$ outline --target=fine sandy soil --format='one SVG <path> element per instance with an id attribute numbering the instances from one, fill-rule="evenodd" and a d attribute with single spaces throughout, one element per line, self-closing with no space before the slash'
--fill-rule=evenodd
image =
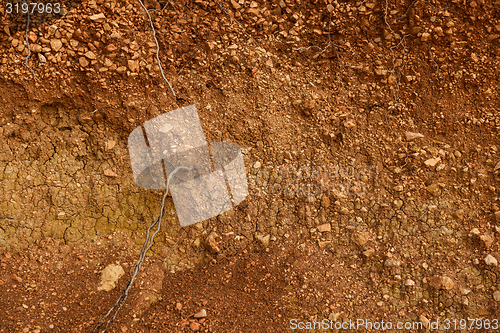
<path id="1" fill-rule="evenodd" d="M 90 332 L 116 301 L 130 279 L 148 228 L 160 213 L 161 191 L 140 189 L 133 180 L 127 144 L 129 132 L 146 121 L 171 110 L 195 104 L 207 142 L 231 141 L 242 147 L 250 195 L 232 211 L 181 229 L 171 196 L 167 197 L 162 225 L 120 312 L 107 332 L 335 332 L 354 328 L 340 325 L 358 320 L 395 325 L 407 323 L 405 331 L 435 330 L 434 322 L 444 331 L 493 331 L 500 328 L 500 246 L 500 160 L 499 151 L 500 2 L 496 0 L 452 1 L 368 0 L 364 1 L 298 0 L 264 1 L 146 1 L 151 23 L 139 0 L 87 0 L 62 4 L 64 15 L 34 12 L 27 28 L 25 15 L 13 15 L 6 0 L 0 6 L 0 332 Z M 112 264 L 124 271 L 110 291 L 99 288 L 104 269 Z"/>

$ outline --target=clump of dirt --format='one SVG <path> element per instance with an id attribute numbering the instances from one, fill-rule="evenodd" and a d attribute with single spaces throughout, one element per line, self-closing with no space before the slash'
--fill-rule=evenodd
<path id="1" fill-rule="evenodd" d="M 139 1 L 89 0 L 40 26 L 28 27 L 27 42 L 23 31 L 12 30 L 8 12 L 0 9 L 0 178 L 3 190 L 0 195 L 0 284 L 1 330 L 6 332 L 91 331 L 117 298 L 129 277 L 148 226 L 159 215 L 161 192 L 140 189 L 133 181 L 127 146 L 128 133 L 143 122 L 176 108 L 196 104 L 207 142 L 230 141 L 243 148 L 250 195 L 235 209 L 181 231 L 171 197 L 167 201 L 163 226 L 127 302 L 109 331 L 209 331 L 290 331 L 293 321 L 340 323 L 358 319 L 419 322 L 429 327 L 431 322 L 478 317 L 493 328 L 500 301 L 498 274 L 500 220 L 498 136 L 500 3 L 477 0 L 469 2 L 367 1 L 206 1 L 146 2 L 159 46 L 158 54 L 148 16 Z M 125 273 L 113 291 L 98 291 L 99 273 L 109 264 L 123 265 Z M 164 72 L 158 70 L 157 54 Z"/>

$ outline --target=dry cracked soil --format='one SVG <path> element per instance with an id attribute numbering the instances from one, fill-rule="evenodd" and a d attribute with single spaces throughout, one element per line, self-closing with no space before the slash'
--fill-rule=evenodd
<path id="1" fill-rule="evenodd" d="M 0 12 L 0 332 L 92 332 L 126 286 L 133 273 L 148 228 L 160 213 L 163 191 L 139 188 L 134 182 L 127 143 L 130 131 L 164 112 L 195 104 L 207 142 L 231 141 L 242 148 L 250 193 L 240 205 L 220 215 L 182 229 L 171 196 L 167 196 L 162 225 L 121 310 L 106 332 L 294 332 L 401 331 L 500 331 L 500 248 L 500 140 L 500 2 L 496 0 L 411 1 L 407 0 L 283 0 L 277 1 L 207 0 L 83 0 L 79 2 L 42 1 L 32 8 L 29 25 L 20 0 L 2 0 Z M 100 283 L 113 266 L 117 274 L 106 289 Z"/>

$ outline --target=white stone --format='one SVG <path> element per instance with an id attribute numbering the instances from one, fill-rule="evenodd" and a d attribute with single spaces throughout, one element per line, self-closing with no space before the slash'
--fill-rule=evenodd
<path id="1" fill-rule="evenodd" d="M 125 273 L 123 269 L 120 265 L 110 264 L 106 268 L 105 267 L 101 273 L 101 279 L 100 284 L 97 289 L 98 291 L 102 290 L 109 291 L 115 288 L 116 287 L 116 283 Z"/>
<path id="2" fill-rule="evenodd" d="M 98 13 L 100 14 L 96 14 L 89 17 L 92 21 L 101 20 L 99 19 L 104 19 L 106 18 L 104 14 L 102 13 Z"/>
<path id="3" fill-rule="evenodd" d="M 480 231 L 476 228 L 472 228 L 474 229 L 471 229 L 470 234 L 473 235 L 477 236 L 480 235 Z"/>
<path id="4" fill-rule="evenodd" d="M 38 52 L 38 57 L 40 62 L 43 63 L 45 63 L 47 60 L 43 54 L 39 53 Z"/>
<path id="5" fill-rule="evenodd" d="M 436 171 L 440 171 L 444 169 L 446 166 L 445 164 L 440 164 L 436 169 Z"/>
<path id="6" fill-rule="evenodd" d="M 435 158 L 431 158 L 425 161 L 424 164 L 429 167 L 435 167 L 441 160 L 441 158 L 439 157 Z"/>
<path id="7" fill-rule="evenodd" d="M 261 235 L 257 234 L 256 237 L 263 246 L 267 247 L 269 244 L 270 239 L 270 235 Z"/>
<path id="8" fill-rule="evenodd" d="M 407 141 L 411 141 L 416 139 L 418 138 L 422 138 L 425 136 L 420 133 L 408 132 L 405 133 L 405 134 Z"/>
<path id="9" fill-rule="evenodd" d="M 484 258 L 485 263 L 489 266 L 498 266 L 498 262 L 496 258 L 489 254 Z"/>
<path id="10" fill-rule="evenodd" d="M 194 318 L 203 318 L 207 317 L 207 313 L 205 309 L 203 309 L 201 310 L 195 314 L 194 313 Z"/>

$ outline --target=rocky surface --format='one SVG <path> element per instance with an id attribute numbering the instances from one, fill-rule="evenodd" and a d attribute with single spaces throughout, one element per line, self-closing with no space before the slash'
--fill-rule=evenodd
<path id="1" fill-rule="evenodd" d="M 70 324 L 75 333 L 91 329 L 111 306 L 128 279 L 147 228 L 159 213 L 160 192 L 140 189 L 133 183 L 126 141 L 131 130 L 160 113 L 195 103 L 208 141 L 231 141 L 243 147 L 251 194 L 238 208 L 189 228 L 176 246 L 181 232 L 171 198 L 167 202 L 163 225 L 144 267 L 144 276 L 131 291 L 131 297 L 113 327 L 114 331 L 266 331 L 266 325 L 273 325 L 274 331 L 289 331 L 289 320 L 343 320 L 363 318 L 418 320 L 425 323 L 440 318 L 492 318 L 500 312 L 498 271 L 500 226 L 498 131 L 500 127 L 498 90 L 500 26 L 497 3 L 484 1 L 431 3 L 407 1 L 385 7 L 386 2 L 291 1 L 265 2 L 235 0 L 226 2 L 200 1 L 160 3 L 147 2 L 158 39 L 162 68 L 177 97 L 161 77 L 148 18 L 138 1 L 87 1 L 70 9 L 65 15 L 29 29 L 30 64 L 39 82 L 25 65 L 28 48 L 23 31 L 13 29 L 6 11 L 0 8 L 0 182 L 0 286 L 1 327 L 9 331 L 66 331 Z M 111 292 L 97 291 L 99 274 L 106 265 L 119 263 L 126 273 Z"/>

